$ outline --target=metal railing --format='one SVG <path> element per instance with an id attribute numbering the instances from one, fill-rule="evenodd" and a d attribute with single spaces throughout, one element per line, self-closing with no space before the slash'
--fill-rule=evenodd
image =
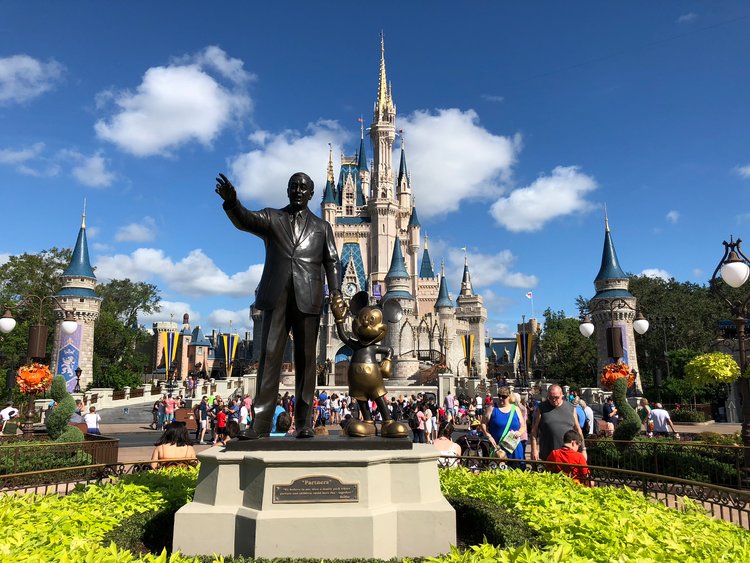
<path id="1" fill-rule="evenodd" d="M 0 475 L 0 494 L 25 494 L 29 493 L 66 495 L 80 485 L 108 483 L 126 475 L 143 473 L 152 470 L 152 460 L 147 460 L 125 463 L 97 464 L 19 473 L 14 474 Z M 183 466 L 190 466 L 197 467 L 199 463 L 198 458 L 183 458 L 156 462 L 159 468 Z"/>
<path id="2" fill-rule="evenodd" d="M 598 486 L 626 487 L 640 492 L 653 500 L 661 503 L 670 508 L 684 509 L 683 497 L 690 498 L 704 507 L 709 515 L 735 524 L 750 531 L 750 491 L 736 489 L 674 477 L 623 469 L 593 465 L 584 466 L 588 472 L 583 483 Z M 505 470 L 509 469 L 542 472 L 570 468 L 582 468 L 582 466 L 557 462 L 536 461 L 465 456 L 463 457 L 440 457 L 439 462 L 447 466 L 453 464 L 465 467 L 475 472 Z"/>
<path id="3" fill-rule="evenodd" d="M 586 443 L 589 462 L 595 465 L 682 478 L 711 484 L 740 489 L 748 488 L 746 468 L 744 462 L 745 447 L 739 446 L 714 445 L 688 442 L 676 442 L 656 438 L 648 440 L 620 441 L 597 439 L 588 439 Z"/>
<path id="4" fill-rule="evenodd" d="M 30 443 L 20 440 L 4 443 L 0 450 L 0 478 L 4 475 L 20 473 L 32 468 L 36 471 L 43 471 L 55 468 L 62 468 L 102 464 L 111 464 L 117 461 L 119 446 L 119 439 L 87 434 L 85 440 L 81 442 L 58 443 L 54 442 L 38 442 Z"/>

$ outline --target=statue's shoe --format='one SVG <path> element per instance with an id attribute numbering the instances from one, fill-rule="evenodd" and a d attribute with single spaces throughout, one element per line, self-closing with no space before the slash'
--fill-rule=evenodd
<path id="1" fill-rule="evenodd" d="M 373 421 L 369 421 L 351 420 L 346 427 L 346 434 L 351 437 L 368 437 L 376 435 L 376 429 Z"/>
<path id="2" fill-rule="evenodd" d="M 409 436 L 409 428 L 404 424 L 395 420 L 383 421 L 381 428 L 381 436 L 385 438 L 401 438 Z"/>

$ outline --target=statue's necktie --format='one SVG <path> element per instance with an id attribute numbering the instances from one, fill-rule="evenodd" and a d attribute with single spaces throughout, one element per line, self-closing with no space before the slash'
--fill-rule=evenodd
<path id="1" fill-rule="evenodd" d="M 301 234 L 303 223 L 302 213 L 298 212 L 291 215 L 291 219 L 294 236 L 295 243 L 299 241 Z"/>

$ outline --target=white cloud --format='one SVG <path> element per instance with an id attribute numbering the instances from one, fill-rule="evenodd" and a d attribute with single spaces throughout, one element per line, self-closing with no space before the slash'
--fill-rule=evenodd
<path id="1" fill-rule="evenodd" d="M 129 278 L 135 281 L 143 281 L 160 280 L 160 287 L 186 295 L 193 296 L 219 295 L 252 298 L 253 293 L 259 282 L 263 269 L 263 264 L 252 265 L 245 271 L 229 275 L 217 267 L 211 258 L 200 249 L 193 250 L 186 257 L 176 262 L 166 256 L 163 250 L 151 248 L 140 248 L 128 255 L 119 254 L 111 256 L 102 256 L 98 258 L 96 275 L 104 279 Z"/>
<path id="2" fill-rule="evenodd" d="M 95 251 L 101 253 L 110 252 L 114 249 L 111 245 L 104 243 L 96 242 L 92 244 L 92 246 Z M 87 231 L 89 230 L 88 228 Z"/>
<path id="3" fill-rule="evenodd" d="M 118 108 L 113 116 L 96 122 L 95 130 L 99 138 L 112 142 L 121 149 L 137 156 L 166 155 L 171 150 L 191 141 L 196 141 L 208 146 L 231 121 L 250 112 L 252 104 L 244 86 L 254 77 L 245 71 L 241 60 L 228 57 L 219 47 L 209 47 L 196 55 L 183 57 L 170 65 L 148 68 L 135 92 L 125 91 L 114 93 L 107 91 L 97 96 L 97 105 L 112 99 Z M 229 85 L 222 84 L 217 78 L 229 79 Z"/>
<path id="4" fill-rule="evenodd" d="M 177 323 L 180 328 L 182 325 L 183 314 L 188 313 L 190 318 L 191 328 L 200 320 L 200 313 L 194 311 L 188 303 L 176 301 L 162 300 L 159 302 L 161 308 L 160 311 L 148 314 L 139 314 L 138 323 L 150 330 L 154 322 L 167 322 L 172 321 Z"/>
<path id="5" fill-rule="evenodd" d="M 0 165 L 3 164 L 15 167 L 16 171 L 22 174 L 37 177 L 50 177 L 57 176 L 61 170 L 60 166 L 53 160 L 44 155 L 45 147 L 45 143 L 39 142 L 28 147 L 17 149 L 10 148 L 0 149 Z"/>
<path id="6" fill-rule="evenodd" d="M 665 281 L 669 281 L 673 276 L 667 271 L 663 269 L 655 268 L 648 268 L 643 270 L 639 275 L 654 278 L 661 279 Z"/>
<path id="7" fill-rule="evenodd" d="M 740 166 L 736 167 L 735 172 L 740 176 L 744 178 L 750 178 L 750 164 L 742 166 Z"/>
<path id="8" fill-rule="evenodd" d="M 594 178 L 581 172 L 578 166 L 558 166 L 553 170 L 551 175 L 538 178 L 530 186 L 513 190 L 509 196 L 498 199 L 491 207 L 491 214 L 498 223 L 513 232 L 540 230 L 546 222 L 558 217 L 587 211 L 593 207 L 591 203 L 585 199 L 586 195 L 598 187 Z"/>
<path id="9" fill-rule="evenodd" d="M 501 338 L 506 337 L 513 336 L 515 332 L 515 328 L 511 329 L 511 328 L 507 323 L 498 322 L 493 324 L 489 328 L 488 335 L 497 338 Z"/>
<path id="10" fill-rule="evenodd" d="M 43 152 L 45 147 L 45 143 L 38 142 L 30 147 L 19 149 L 12 149 L 8 148 L 4 149 L 0 149 L 0 164 L 15 165 L 21 165 L 30 160 L 38 158 Z"/>
<path id="11" fill-rule="evenodd" d="M 7 253 L 0 253 L 0 265 L 2 265 L 8 262 L 11 256 L 11 254 Z"/>
<path id="12" fill-rule="evenodd" d="M 502 190 L 502 186 L 508 179 L 521 147 L 521 136 L 517 135 L 511 138 L 492 134 L 480 125 L 478 116 L 474 110 L 462 111 L 454 108 L 437 110 L 437 112 L 417 111 L 398 120 L 397 127 L 405 130 L 407 164 L 410 174 L 412 188 L 417 199 L 420 216 L 429 217 L 445 214 L 458 209 L 463 200 L 497 196 Z M 398 173 L 398 158 L 394 154 L 394 175 Z"/>
<path id="13" fill-rule="evenodd" d="M 138 223 L 132 223 L 119 228 L 115 236 L 115 240 L 119 242 L 124 242 L 128 241 L 135 242 L 147 242 L 153 240 L 156 236 L 156 226 L 153 217 L 146 216 Z"/>
<path id="14" fill-rule="evenodd" d="M 503 250 L 495 255 L 470 252 L 468 256 L 468 263 L 472 284 L 475 289 L 492 285 L 498 283 L 509 287 L 520 288 L 528 290 L 537 286 L 538 282 L 537 276 L 512 271 L 513 266 L 517 259 L 510 250 Z M 450 287 L 458 294 L 464 265 L 464 252 L 460 249 L 450 249 L 448 253 L 446 271 L 450 277 L 447 278 Z M 452 276 L 450 272 L 456 272 Z M 487 291 L 482 289 L 483 294 Z"/>
<path id="15" fill-rule="evenodd" d="M 744 213 L 736 216 L 736 220 L 737 224 L 744 224 L 750 222 L 750 213 Z"/>
<path id="16" fill-rule="evenodd" d="M 329 150 L 328 143 L 333 143 L 335 155 L 350 137 L 336 121 L 322 120 L 308 125 L 305 134 L 290 130 L 275 134 L 265 131 L 257 131 L 249 137 L 259 148 L 234 157 L 230 164 L 232 180 L 235 184 L 241 197 L 246 199 L 248 206 L 257 207 L 268 205 L 281 206 L 287 203 L 286 189 L 289 178 L 294 172 L 303 171 L 313 179 L 315 186 L 314 203 L 322 197 L 326 179 L 326 162 Z"/>
<path id="17" fill-rule="evenodd" d="M 0 105 L 7 105 L 29 101 L 54 88 L 61 78 L 64 71 L 64 66 L 53 60 L 43 62 L 26 55 L 15 55 L 8 57 L 0 58 Z"/>
<path id="18" fill-rule="evenodd" d="M 692 13 L 688 13 L 680 15 L 677 19 L 677 23 L 681 24 L 688 23 L 696 19 L 697 18 L 697 14 L 690 12 Z"/>
<path id="19" fill-rule="evenodd" d="M 72 174 L 78 181 L 87 186 L 94 187 L 105 187 L 111 185 L 115 178 L 115 174 L 107 170 L 107 161 L 99 152 L 89 157 L 81 156 L 81 162 L 72 168 Z"/>
<path id="20" fill-rule="evenodd" d="M 211 327 L 215 327 L 221 331 L 229 331 L 231 322 L 231 331 L 238 333 L 244 337 L 245 331 L 252 332 L 253 323 L 250 317 L 249 303 L 245 308 L 234 311 L 225 309 L 217 309 L 211 312 L 208 316 L 208 322 Z"/>
<path id="21" fill-rule="evenodd" d="M 675 210 L 671 210 L 666 214 L 666 218 L 669 222 L 673 223 L 677 223 L 680 217 L 680 213 L 679 212 Z"/>
<path id="22" fill-rule="evenodd" d="M 704 275 L 704 270 L 700 268 L 694 268 L 692 271 L 693 276 L 696 278 L 702 278 Z"/>

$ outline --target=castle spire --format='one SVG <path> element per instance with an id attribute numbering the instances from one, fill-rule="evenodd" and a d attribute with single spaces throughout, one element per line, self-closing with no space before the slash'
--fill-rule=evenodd
<path id="1" fill-rule="evenodd" d="M 409 180 L 407 167 L 405 153 L 405 141 L 404 136 L 402 131 L 401 134 L 401 140 L 402 138 L 401 147 L 400 164 L 399 168 L 397 185 L 399 186 L 399 191 L 404 186 L 403 182 L 405 179 L 405 187 L 409 187 L 410 183 Z"/>
<path id="2" fill-rule="evenodd" d="M 473 295 L 473 291 L 468 264 L 468 259 L 467 250 L 465 246 L 463 249 L 465 253 L 464 268 L 463 276 L 462 278 L 460 296 L 469 296 Z"/>
<path id="3" fill-rule="evenodd" d="M 604 244 L 600 269 L 594 281 L 614 279 L 627 279 L 627 276 L 622 269 L 619 262 L 612 239 L 608 221 L 605 214 L 605 235 Z"/>
<path id="4" fill-rule="evenodd" d="M 385 58 L 384 53 L 384 35 L 381 30 L 381 55 L 380 68 L 378 92 L 377 111 L 378 115 L 382 116 L 386 111 L 390 96 L 386 74 Z"/>
<path id="5" fill-rule="evenodd" d="M 332 157 L 332 144 L 328 142 L 329 148 L 329 158 L 327 170 L 327 181 L 333 185 L 335 181 Z"/>
<path id="6" fill-rule="evenodd" d="M 445 278 L 445 269 L 444 258 L 441 263 L 441 276 L 439 289 L 438 298 L 435 304 L 435 309 L 446 308 L 452 308 L 452 303 L 450 299 Z"/>
<path id="7" fill-rule="evenodd" d="M 81 225 L 70 263 L 68 267 L 63 274 L 63 277 L 80 277 L 96 279 L 90 262 L 87 242 L 85 220 L 85 203 L 84 208 Z"/>
<path id="8" fill-rule="evenodd" d="M 362 129 L 360 144 L 358 159 L 358 168 L 360 173 L 368 171 L 367 159 L 366 156 L 364 136 L 364 130 Z"/>
<path id="9" fill-rule="evenodd" d="M 424 242 L 424 248 L 421 266 L 419 276 L 421 278 L 434 278 L 435 274 L 432 266 L 432 262 L 429 254 L 428 247 L 428 238 L 425 233 Z"/>

